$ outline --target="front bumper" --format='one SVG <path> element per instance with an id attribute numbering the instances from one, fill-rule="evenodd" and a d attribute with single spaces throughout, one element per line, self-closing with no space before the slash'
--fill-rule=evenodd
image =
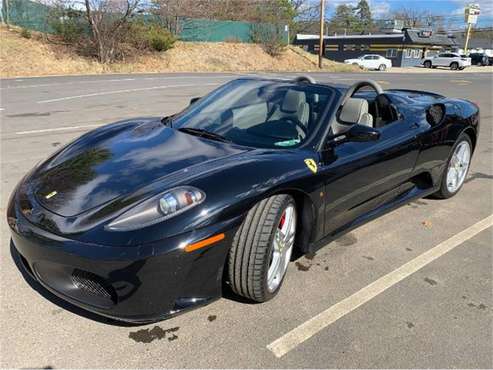
<path id="1" fill-rule="evenodd" d="M 65 238 L 46 231 L 29 222 L 12 204 L 9 208 L 8 217 L 12 232 L 12 241 L 23 267 L 31 276 L 47 289 L 59 297 L 79 307 L 104 316 L 123 321 L 140 323 L 161 320 L 191 308 L 206 304 L 221 296 L 223 269 L 231 241 L 237 227 L 234 220 L 141 246 L 130 246 L 114 247 L 85 243 Z M 183 250 L 185 241 L 199 240 L 220 232 L 226 233 L 224 239 L 210 246 L 188 253 Z"/>

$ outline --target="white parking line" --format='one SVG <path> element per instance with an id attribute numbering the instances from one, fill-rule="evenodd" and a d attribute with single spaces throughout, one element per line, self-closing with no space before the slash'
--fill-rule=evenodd
<path id="1" fill-rule="evenodd" d="M 92 124 L 92 125 L 74 126 L 63 127 L 47 129 L 24 131 L 15 132 L 16 135 L 25 135 L 42 133 L 51 132 L 62 131 L 66 131 L 83 129 L 99 127 L 102 125 Z"/>
<path id="2" fill-rule="evenodd" d="M 87 80 L 78 80 L 67 82 L 38 84 L 18 86 L 12 86 L 0 87 L 0 89 L 4 90 L 13 89 L 21 89 L 43 87 L 68 85 L 81 84 L 104 83 L 109 82 L 117 82 L 140 81 L 165 80 L 188 79 L 221 79 L 235 77 L 231 75 L 219 75 L 217 76 L 174 76 L 152 77 L 141 77 L 131 78 L 111 79 Z"/>
<path id="3" fill-rule="evenodd" d="M 41 104 L 70 100 L 98 96 L 117 94 L 136 92 L 143 91 L 163 89 L 181 87 L 197 87 L 197 84 L 182 84 L 178 85 L 164 85 L 151 87 L 130 89 L 117 90 L 87 94 L 57 98 L 39 101 L 36 103 Z M 219 83 L 204 83 L 199 86 L 213 86 L 221 84 Z"/>
<path id="4" fill-rule="evenodd" d="M 101 82 L 99 83 L 108 82 L 119 82 L 132 81 L 136 79 L 131 78 L 127 78 L 125 79 L 104 79 L 100 80 L 82 81 L 76 81 L 61 83 L 55 83 L 39 84 L 29 85 L 15 86 L 11 86 L 1 87 L 0 89 L 4 90 L 11 89 L 18 89 L 35 88 L 39 87 L 58 86 L 78 84 L 89 83 L 94 83 Z"/>
<path id="5" fill-rule="evenodd" d="M 339 302 L 305 322 L 268 345 L 267 348 L 274 353 L 277 358 L 281 357 L 305 341 L 342 317 L 369 301 L 375 297 L 446 253 L 450 251 L 489 227 L 493 226 L 493 214 L 464 230 L 403 265 L 397 269 L 380 278 L 352 295 Z"/>

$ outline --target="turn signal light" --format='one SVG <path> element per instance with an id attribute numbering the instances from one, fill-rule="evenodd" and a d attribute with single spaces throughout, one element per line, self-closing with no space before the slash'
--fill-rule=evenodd
<path id="1" fill-rule="evenodd" d="M 184 248 L 185 252 L 191 252 L 201 248 L 203 248 L 210 245 L 220 241 L 224 239 L 226 234 L 222 233 L 221 233 L 195 243 L 191 244 L 188 245 Z"/>

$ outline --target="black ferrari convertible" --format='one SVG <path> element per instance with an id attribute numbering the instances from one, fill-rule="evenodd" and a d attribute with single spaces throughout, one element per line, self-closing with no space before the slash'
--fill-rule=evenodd
<path id="1" fill-rule="evenodd" d="M 385 91 L 374 81 L 362 81 L 348 87 L 317 83 L 308 76 L 292 80 L 242 78 L 228 82 L 204 97 L 193 99 L 184 111 L 164 118 L 130 120 L 107 125 L 87 133 L 58 151 L 30 171 L 17 186 L 8 205 L 8 222 L 12 231 L 13 254 L 22 268 L 52 293 L 78 306 L 105 316 L 131 322 L 148 322 L 162 319 L 187 309 L 206 304 L 221 296 L 223 287 L 253 301 L 262 302 L 273 298 L 279 291 L 292 256 L 311 253 L 353 228 L 420 197 L 450 198 L 459 191 L 466 177 L 479 132 L 479 108 L 471 102 L 426 92 L 394 89 Z"/>

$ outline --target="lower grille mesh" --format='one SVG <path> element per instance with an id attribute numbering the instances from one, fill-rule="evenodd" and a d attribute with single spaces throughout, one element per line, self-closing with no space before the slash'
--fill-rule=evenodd
<path id="1" fill-rule="evenodd" d="M 113 300 L 114 301 L 116 297 L 114 289 L 101 278 L 98 276 L 92 273 L 78 269 L 75 269 L 72 274 L 72 282 L 77 288 L 82 290 L 90 294 L 104 298 Z"/>

